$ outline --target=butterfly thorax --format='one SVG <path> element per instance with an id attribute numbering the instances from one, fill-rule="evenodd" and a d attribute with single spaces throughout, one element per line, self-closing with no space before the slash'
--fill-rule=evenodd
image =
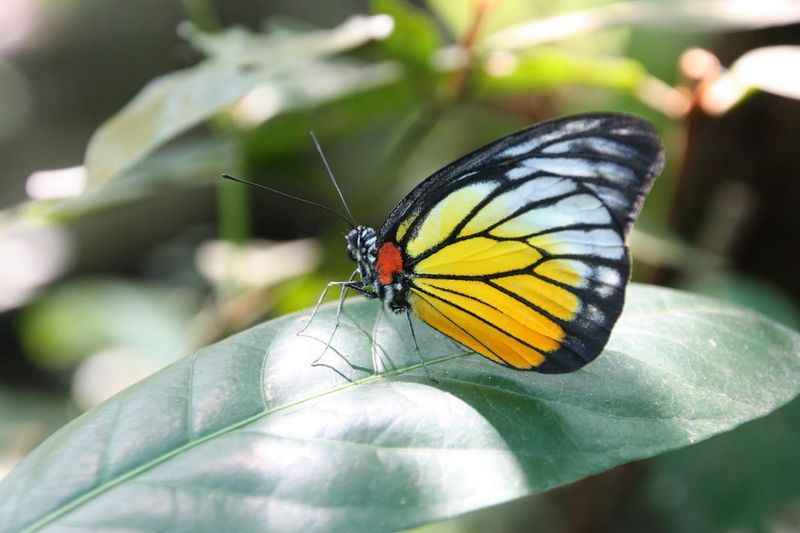
<path id="1" fill-rule="evenodd" d="M 372 227 L 362 226 L 356 226 L 346 236 L 347 251 L 350 257 L 356 262 L 360 278 L 358 282 L 367 295 L 379 298 L 392 310 L 396 312 L 402 312 L 410 307 L 406 298 L 409 285 L 403 266 L 403 256 L 398 246 L 391 242 L 378 243 L 376 231 Z"/>

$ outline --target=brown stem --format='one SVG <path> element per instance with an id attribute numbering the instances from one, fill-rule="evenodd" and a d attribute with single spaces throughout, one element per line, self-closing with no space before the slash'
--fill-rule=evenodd
<path id="1" fill-rule="evenodd" d="M 501 0 L 476 0 L 475 5 L 472 22 L 462 38 L 460 46 L 465 53 L 467 58 L 463 67 L 455 75 L 452 81 L 450 94 L 453 102 L 458 101 L 465 96 L 468 76 L 473 67 L 474 53 L 475 45 L 487 15 Z"/>

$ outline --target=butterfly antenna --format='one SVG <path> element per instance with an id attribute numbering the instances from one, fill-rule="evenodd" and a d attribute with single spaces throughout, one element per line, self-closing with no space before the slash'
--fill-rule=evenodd
<path id="1" fill-rule="evenodd" d="M 322 160 L 326 170 L 336 190 L 348 216 L 350 220 L 351 225 L 356 226 L 355 220 L 352 214 L 341 190 L 336 180 L 329 164 L 313 131 L 310 131 L 309 133 L 318 152 Z"/>
<path id="2" fill-rule="evenodd" d="M 300 202 L 320 208 L 335 215 L 352 227 L 356 226 L 355 225 L 352 220 L 340 213 L 326 206 L 313 201 L 296 196 L 265 185 L 253 182 L 226 174 L 222 174 L 222 178 L 230 180 L 266 190 L 280 196 Z"/>

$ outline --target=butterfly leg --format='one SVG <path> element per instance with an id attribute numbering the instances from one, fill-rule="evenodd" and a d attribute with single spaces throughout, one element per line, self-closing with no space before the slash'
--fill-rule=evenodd
<path id="1" fill-rule="evenodd" d="M 338 284 L 341 286 L 340 295 L 337 307 L 335 322 L 334 327 L 322 352 L 311 364 L 311 366 L 317 366 L 330 347 L 334 339 L 334 337 L 340 325 L 340 318 L 342 313 L 344 302 L 346 298 L 348 290 L 353 287 L 352 279 L 352 275 L 350 281 Z"/>
<path id="2" fill-rule="evenodd" d="M 307 322 L 297 333 L 298 336 L 305 332 L 311 324 L 330 289 L 335 286 L 340 286 L 351 284 L 359 271 L 355 270 L 346 281 L 333 281 L 328 283 L 320 295 L 317 301 Z M 338 314 L 337 316 L 337 323 L 338 321 Z"/>
<path id="3" fill-rule="evenodd" d="M 415 332 L 411 318 L 411 312 L 407 308 L 406 312 L 405 312 L 411 333 L 415 349 L 416 354 L 420 361 L 425 372 L 427 378 L 438 385 L 439 381 L 434 378 L 433 377 L 429 370 L 426 362 L 422 356 L 421 351 L 418 344 Z"/>

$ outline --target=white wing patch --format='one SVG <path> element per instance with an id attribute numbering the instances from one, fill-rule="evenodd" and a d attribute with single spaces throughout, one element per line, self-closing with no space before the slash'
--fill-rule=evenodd
<path id="1" fill-rule="evenodd" d="M 588 151 L 612 156 L 620 158 L 628 158 L 637 157 L 636 150 L 618 142 L 599 137 L 584 137 L 551 144 L 543 149 L 541 153 L 549 154 L 580 153 L 584 151 Z"/>
<path id="2" fill-rule="evenodd" d="M 630 183 L 636 180 L 636 176 L 629 168 L 610 162 L 601 162 L 575 158 L 534 158 L 525 159 L 521 163 L 527 168 L 552 174 L 581 178 L 603 178 L 612 183 Z"/>
<path id="3" fill-rule="evenodd" d="M 515 157 L 523 154 L 532 151 L 542 145 L 565 136 L 578 134 L 600 127 L 603 121 L 603 118 L 587 118 L 585 119 L 563 122 L 561 127 L 557 128 L 552 131 L 528 140 L 524 143 L 510 146 L 498 154 L 502 158 L 506 158 Z"/>
<path id="4" fill-rule="evenodd" d="M 506 221 L 491 230 L 491 234 L 498 237 L 511 238 L 522 237 L 553 228 L 565 227 L 580 223 L 598 225 L 610 224 L 612 220 L 608 211 L 598 199 L 588 194 L 583 194 L 568 197 L 548 206 L 536 208 L 522 213 L 517 216 Z"/>
<path id="5" fill-rule="evenodd" d="M 476 213 L 463 229 L 460 235 L 469 235 L 490 228 L 527 205 L 573 192 L 578 188 L 575 183 L 558 177 L 542 177 L 527 182 L 498 195 Z"/>

